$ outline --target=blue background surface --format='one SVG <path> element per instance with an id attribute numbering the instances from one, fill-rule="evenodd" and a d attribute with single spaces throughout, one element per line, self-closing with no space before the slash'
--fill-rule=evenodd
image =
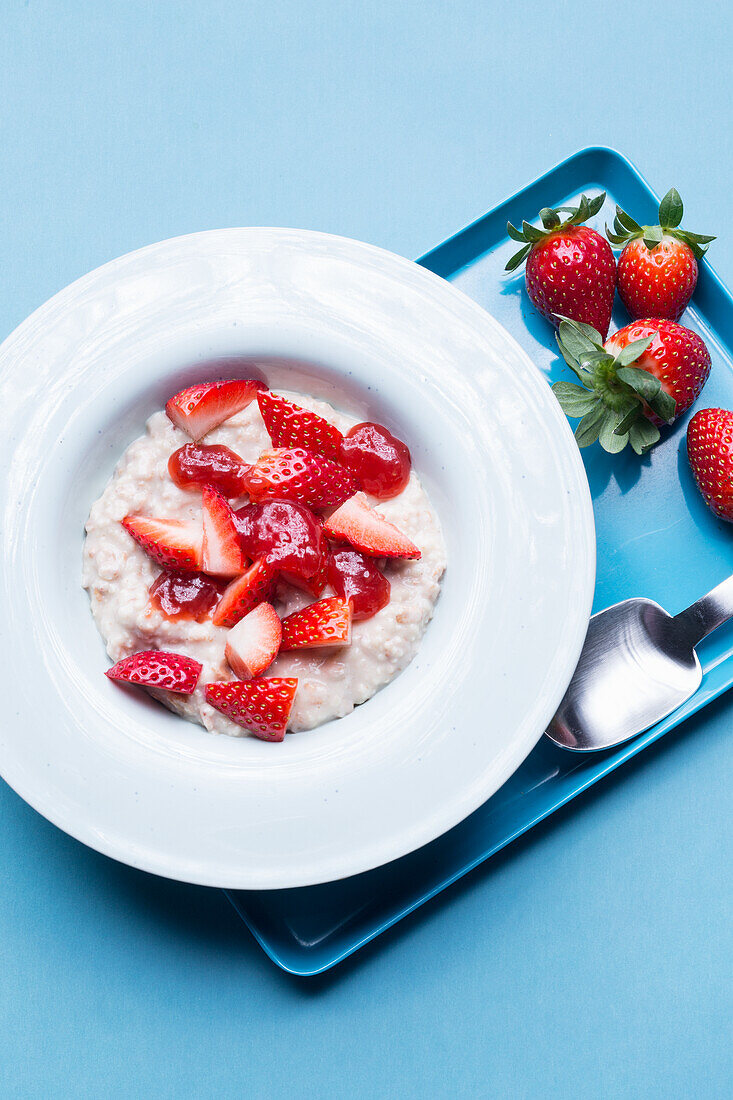
<path id="1" fill-rule="evenodd" d="M 221 893 L 165 882 L 114 864 L 59 833 L 0 784 L 0 1072 L 3 1097 L 425 1097 L 687 1097 L 731 1093 L 731 733 L 733 701 L 724 699 L 328 977 L 302 981 L 284 976 L 258 949 Z M 236 224 L 289 224 L 346 233 L 415 257 L 567 154 L 586 144 L 611 144 L 627 152 L 660 192 L 674 183 L 686 198 L 690 228 L 719 234 L 710 256 L 725 281 L 733 283 L 733 234 L 724 212 L 733 166 L 730 130 L 731 17 L 677 2 L 566 7 L 562 18 L 536 3 L 293 3 L 3 2 L 0 47 L 0 253 L 3 272 L 0 337 L 58 288 L 106 260 L 151 241 L 189 231 Z"/>

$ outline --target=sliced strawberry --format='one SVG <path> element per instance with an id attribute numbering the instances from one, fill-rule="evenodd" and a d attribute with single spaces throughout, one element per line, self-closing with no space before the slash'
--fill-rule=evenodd
<path id="1" fill-rule="evenodd" d="M 190 694 L 194 691 L 203 666 L 194 659 L 184 655 L 170 652 L 151 650 L 134 654 L 118 662 L 106 671 L 106 675 L 111 679 L 139 685 L 150 688 L 157 688 L 183 694 Z"/>
<path id="2" fill-rule="evenodd" d="M 333 458 L 339 449 L 343 438 L 342 433 L 325 419 L 270 391 L 263 391 L 258 394 L 257 398 L 263 421 L 275 448 L 303 448 Z"/>
<path id="3" fill-rule="evenodd" d="M 263 560 L 258 560 L 241 576 L 234 580 L 225 590 L 212 616 L 212 620 L 215 625 L 230 628 L 234 626 L 258 603 L 269 597 L 276 575 L 276 570 Z"/>
<path id="4" fill-rule="evenodd" d="M 195 441 L 200 440 L 210 431 L 249 405 L 259 391 L 265 388 L 262 382 L 252 379 L 232 379 L 197 384 L 179 392 L 166 403 L 166 412 L 171 421 Z"/>
<path id="5" fill-rule="evenodd" d="M 282 629 L 280 619 L 271 604 L 262 602 L 241 619 L 230 631 L 227 638 L 225 650 L 226 659 L 236 676 L 243 680 L 248 680 L 259 675 L 272 663 L 280 648 Z"/>
<path id="6" fill-rule="evenodd" d="M 349 602 L 338 597 L 332 597 L 320 601 L 288 616 L 282 621 L 282 632 L 281 651 L 328 646 L 342 646 L 351 644 L 351 624 L 352 616 Z"/>
<path id="7" fill-rule="evenodd" d="M 357 493 L 337 509 L 324 523 L 324 531 L 328 537 L 347 542 L 361 552 L 372 556 L 417 559 L 421 557 L 421 552 L 399 529 L 378 512 L 369 507 L 364 493 Z"/>
<path id="8" fill-rule="evenodd" d="M 203 569 L 206 573 L 222 576 L 238 576 L 244 572 L 247 562 L 240 545 L 234 514 L 226 499 L 214 488 L 206 486 L 203 491 L 202 499 L 203 513 Z"/>
<path id="9" fill-rule="evenodd" d="M 208 703 L 238 725 L 246 729 L 262 740 L 280 743 L 284 738 L 298 682 L 297 678 L 262 678 L 245 682 L 239 681 L 217 682 L 207 684 L 205 689 L 206 699 Z"/>
<path id="10" fill-rule="evenodd" d="M 328 458 L 302 448 L 266 450 L 245 475 L 244 483 L 252 501 L 257 502 L 274 499 L 292 500 L 313 508 L 324 508 L 335 507 L 344 502 L 358 490 L 359 486 L 351 473 Z"/>
<path id="11" fill-rule="evenodd" d="M 121 522 L 128 532 L 142 547 L 150 557 L 163 567 L 189 571 L 200 571 L 202 564 L 202 548 L 203 534 L 200 522 L 165 519 L 142 515 L 127 515 Z"/>
<path id="12" fill-rule="evenodd" d="M 306 592 L 315 597 L 319 597 L 322 593 L 328 582 L 328 570 L 329 556 L 327 553 L 323 556 L 321 565 L 317 572 L 310 578 L 305 578 L 295 573 L 288 571 L 281 572 L 281 578 L 293 587 Z"/>

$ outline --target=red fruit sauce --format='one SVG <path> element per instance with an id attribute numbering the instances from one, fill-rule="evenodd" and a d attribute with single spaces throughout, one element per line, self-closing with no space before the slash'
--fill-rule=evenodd
<path id="1" fill-rule="evenodd" d="M 285 570 L 304 578 L 313 577 L 322 565 L 327 550 L 320 520 L 306 507 L 291 501 L 272 500 L 259 503 L 251 503 L 239 509 L 235 514 L 243 550 L 253 561 L 263 557 L 276 568 Z"/>
<path id="2" fill-rule="evenodd" d="M 394 436 L 384 427 L 378 424 L 366 422 L 356 425 L 347 432 L 338 452 L 337 461 L 351 471 L 359 481 L 366 492 L 380 499 L 388 499 L 397 495 L 403 490 L 408 481 L 411 467 L 410 451 L 405 444 Z"/>
<path id="3" fill-rule="evenodd" d="M 149 592 L 151 605 L 170 618 L 192 619 L 202 623 L 216 604 L 227 582 L 216 580 L 201 573 L 188 573 L 169 571 L 163 571 L 150 586 Z"/>
<path id="4" fill-rule="evenodd" d="M 191 443 L 181 447 L 170 456 L 168 463 L 168 470 L 171 478 L 177 486 L 183 489 L 196 488 L 210 484 L 226 497 L 233 498 L 244 494 L 244 478 L 250 468 L 235 452 L 222 445 L 207 445 Z"/>
<path id="5" fill-rule="evenodd" d="M 336 548 L 329 555 L 327 568 L 329 584 L 340 597 L 351 601 L 353 620 L 363 620 L 371 617 L 389 603 L 391 589 L 389 580 L 375 567 L 373 560 L 352 549 Z"/>

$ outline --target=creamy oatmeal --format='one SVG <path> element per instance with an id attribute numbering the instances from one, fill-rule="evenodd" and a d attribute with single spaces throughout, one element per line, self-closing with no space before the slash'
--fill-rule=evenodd
<path id="1" fill-rule="evenodd" d="M 90 595 L 92 614 L 114 662 L 141 650 L 168 650 L 194 657 L 204 667 L 195 690 L 190 696 L 154 692 L 172 710 L 214 732 L 244 737 L 246 732 L 205 701 L 205 684 L 234 678 L 224 654 L 228 630 L 211 622 L 170 618 L 150 604 L 149 587 L 162 570 L 131 537 L 120 522 L 129 513 L 201 521 L 201 493 L 180 489 L 171 481 L 167 466 L 170 455 L 191 440 L 160 411 L 149 417 L 145 433 L 128 447 L 100 498 L 91 507 L 83 555 L 83 583 Z M 270 677 L 298 677 L 298 686 L 287 729 L 294 731 L 309 729 L 335 717 L 344 716 L 394 678 L 413 659 L 432 614 L 446 562 L 445 547 L 439 522 L 418 477 L 411 471 L 406 488 L 391 500 L 366 499 L 413 541 L 422 553 L 419 560 L 379 559 L 379 567 L 392 585 L 390 602 L 371 618 L 353 622 L 351 645 L 340 647 L 281 652 L 263 675 Z M 205 436 L 205 444 L 224 444 L 250 464 L 272 445 L 255 400 L 248 407 Z M 281 580 L 271 601 L 281 618 L 313 602 L 315 598 Z M 285 394 L 302 407 L 318 414 L 345 433 L 356 422 L 327 404 L 299 394 Z M 329 586 L 318 599 L 335 595 Z"/>

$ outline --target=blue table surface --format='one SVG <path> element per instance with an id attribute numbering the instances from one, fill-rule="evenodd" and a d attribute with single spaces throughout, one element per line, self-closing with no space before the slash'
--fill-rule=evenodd
<path id="1" fill-rule="evenodd" d="M 331 975 L 307 981 L 290 979 L 264 958 L 222 893 L 163 881 L 115 864 L 62 835 L 0 783 L 0 1074 L 2 1097 L 495 1097 L 670 1098 L 730 1095 L 731 951 L 731 700 L 724 699 Z M 152 241 L 199 229 L 241 224 L 292 224 L 346 234 L 415 257 L 577 148 L 596 143 L 617 146 L 634 160 L 659 191 L 674 183 L 687 201 L 690 228 L 719 234 L 710 255 L 725 281 L 733 283 L 733 233 L 726 209 L 733 167 L 730 127 L 731 16 L 721 7 L 669 2 L 566 5 L 418 2 L 189 2 L 4 0 L 0 43 L 0 255 L 3 267 L 0 338 L 57 289 L 105 260 Z"/>

